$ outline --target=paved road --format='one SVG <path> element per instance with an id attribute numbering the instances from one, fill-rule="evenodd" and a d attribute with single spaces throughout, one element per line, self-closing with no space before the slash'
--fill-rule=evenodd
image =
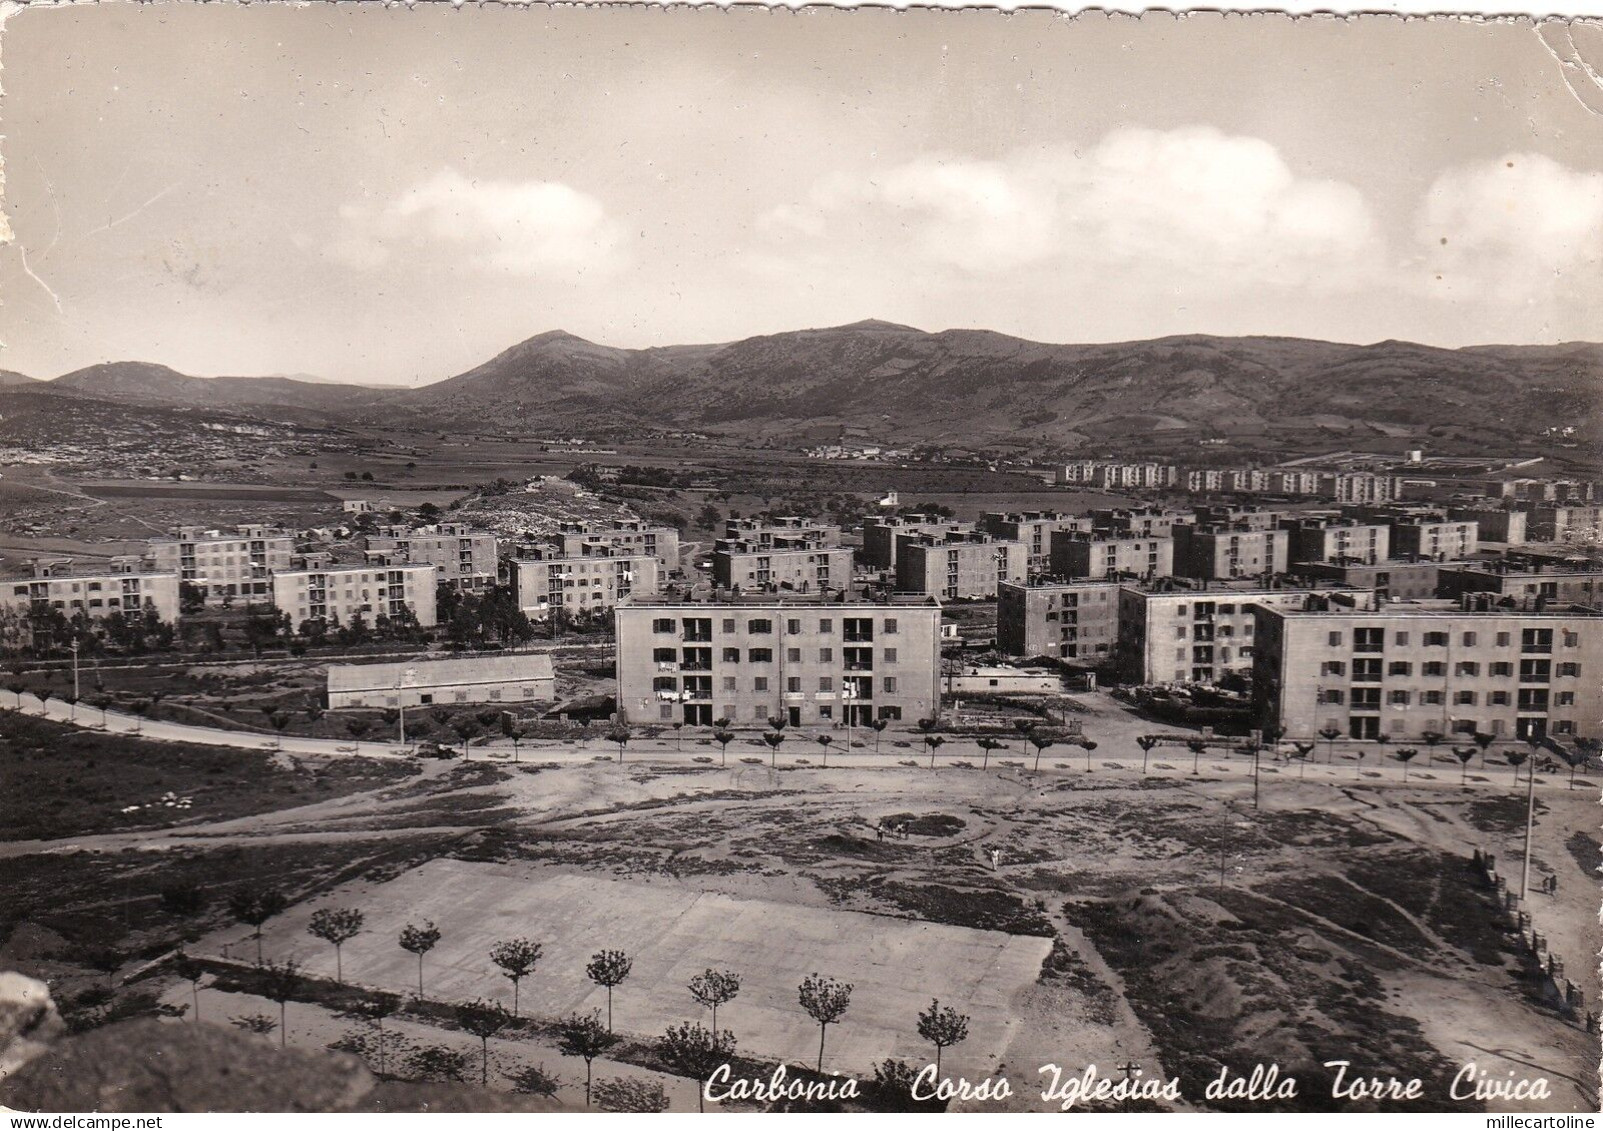
<path id="1" fill-rule="evenodd" d="M 1087 710 L 1079 716 L 1085 734 L 1098 743 L 1089 760 L 1091 773 L 1140 772 L 1144 761 L 1150 776 L 1191 776 L 1194 770 L 1207 776 L 1251 779 L 1252 761 L 1217 747 L 1196 758 L 1182 742 L 1195 734 L 1144 720 L 1109 696 L 1085 696 Z M 89 729 L 159 740 L 312 756 L 409 757 L 413 749 L 388 740 L 340 740 L 291 735 L 278 737 L 148 719 L 50 699 L 43 704 L 30 692 L 14 698 L 4 709 L 18 709 Z M 876 753 L 874 732 L 856 728 L 848 754 L 844 731 L 831 732 L 834 740 L 826 751 L 812 731 L 788 731 L 776 758 L 782 766 L 812 765 L 889 768 L 911 762 L 927 768 L 931 756 L 918 733 L 886 730 Z M 1404 768 L 1391 751 L 1375 744 L 1338 741 L 1333 747 L 1321 742 L 1307 765 L 1262 755 L 1260 772 L 1302 780 L 1383 786 L 1404 785 Z M 776 760 L 754 732 L 742 732 L 724 754 L 699 731 L 687 731 L 677 742 L 670 731 L 658 739 L 635 737 L 625 748 L 623 761 L 680 764 L 697 757 L 734 765 L 742 759 Z M 1407 784 L 1414 788 L 1512 790 L 1515 772 L 1494 751 L 1483 766 L 1478 755 L 1463 782 L 1463 770 L 1444 746 L 1428 765 L 1424 748 L 1407 770 Z M 617 745 L 605 739 L 524 741 L 516 752 L 509 740 L 500 738 L 470 748 L 470 758 L 572 764 L 618 758 Z M 1087 753 L 1079 746 L 1058 744 L 1038 754 L 1027 742 L 1011 738 L 988 758 L 992 768 L 1008 762 L 1045 773 L 1087 773 Z M 937 768 L 961 761 L 980 766 L 986 756 L 971 738 L 948 736 L 934 754 Z M 1177 741 L 1157 748 L 1145 759 L 1134 738 L 1151 733 L 1173 735 Z M 1538 774 L 1538 789 L 1565 788 L 1568 774 Z"/>

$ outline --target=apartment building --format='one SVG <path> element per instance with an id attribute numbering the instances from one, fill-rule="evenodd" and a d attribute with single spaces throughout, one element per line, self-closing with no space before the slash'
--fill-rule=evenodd
<path id="1" fill-rule="evenodd" d="M 1228 492 L 1241 493 L 1263 493 L 1269 490 L 1270 477 L 1268 471 L 1261 469 L 1230 469 L 1224 473 L 1224 490 Z"/>
<path id="2" fill-rule="evenodd" d="M 624 557 L 649 556 L 657 558 L 659 575 L 665 578 L 680 567 L 680 532 L 672 526 L 658 525 L 636 519 L 614 519 L 609 521 L 563 521 L 549 541 L 562 555 L 575 556 L 583 554 L 585 545 L 600 542 L 622 552 Z"/>
<path id="3" fill-rule="evenodd" d="M 1063 514 L 1053 511 L 1023 511 L 1019 512 L 989 512 L 981 516 L 978 525 L 980 530 L 1000 541 L 1016 541 L 1025 545 L 1027 573 L 1033 576 L 1049 569 L 1051 533 L 1060 530 L 1090 530 L 1096 519 L 1084 516 Z"/>
<path id="4" fill-rule="evenodd" d="M 1114 660 L 1121 679 L 1138 683 L 1196 682 L 1213 683 L 1228 674 L 1246 674 L 1252 670 L 1256 628 L 1253 607 L 1290 608 L 1345 606 L 1373 608 L 1374 593 L 1338 585 L 1310 585 L 1275 579 L 1266 584 L 1251 581 L 1190 583 L 1168 580 L 1140 585 L 1123 584 L 1119 589 L 1118 632 Z"/>
<path id="5" fill-rule="evenodd" d="M 1369 472 L 1320 473 L 1318 494 L 1344 504 L 1365 504 L 1389 502 L 1401 497 L 1401 481 L 1399 477 Z"/>
<path id="6" fill-rule="evenodd" d="M 1538 506 L 1530 510 L 1527 524 L 1530 542 L 1596 542 L 1603 538 L 1603 507 L 1597 506 L 1568 505 L 1564 506 Z"/>
<path id="7" fill-rule="evenodd" d="M 1349 519 L 1306 518 L 1284 520 L 1281 527 L 1290 535 L 1289 554 L 1291 563 L 1346 562 L 1372 564 L 1388 560 L 1391 556 L 1391 527 L 1381 522 L 1367 523 Z"/>
<path id="8" fill-rule="evenodd" d="M 1447 518 L 1453 521 L 1474 522 L 1477 526 L 1477 538 L 1488 542 L 1518 545 L 1527 542 L 1527 511 L 1485 507 L 1450 507 L 1447 511 Z"/>
<path id="9" fill-rule="evenodd" d="M 714 582 L 718 587 L 727 588 L 815 591 L 846 588 L 852 580 L 852 550 L 827 543 L 822 530 L 811 528 L 791 532 L 772 530 L 757 532 L 753 539 L 729 538 L 716 540 L 712 556 Z"/>
<path id="10" fill-rule="evenodd" d="M 1118 636 L 1119 582 L 1084 579 L 1076 581 L 1003 582 L 999 587 L 997 609 L 997 645 L 1002 652 L 1025 657 L 1047 656 L 1097 665 L 1111 659 Z"/>
<path id="11" fill-rule="evenodd" d="M 1199 526 L 1221 526 L 1244 527 L 1254 530 L 1276 530 L 1290 517 L 1289 512 L 1276 509 L 1266 509 L 1258 505 L 1237 506 L 1208 504 L 1192 507 L 1193 524 Z"/>
<path id="12" fill-rule="evenodd" d="M 209 603 L 239 597 L 248 599 L 269 596 L 271 573 L 290 568 L 294 549 L 290 534 L 265 525 L 243 524 L 228 532 L 184 525 L 169 537 L 150 540 L 145 555 L 152 573 L 175 573 L 181 581 L 198 588 Z"/>
<path id="13" fill-rule="evenodd" d="M 1316 471 L 1293 469 L 1271 469 L 1268 474 L 1266 489 L 1270 494 L 1292 496 L 1315 496 L 1319 494 L 1320 476 Z"/>
<path id="14" fill-rule="evenodd" d="M 555 677 L 549 653 L 509 653 L 500 655 L 389 663 L 330 665 L 327 671 L 327 697 L 329 709 L 484 704 L 512 704 L 555 701 Z"/>
<path id="15" fill-rule="evenodd" d="M 783 541 L 802 541 L 830 546 L 839 545 L 841 532 L 839 527 L 798 516 L 730 519 L 726 522 L 724 539 L 744 541 L 758 547 L 767 547 Z"/>
<path id="16" fill-rule="evenodd" d="M 1463 739 L 1478 732 L 1516 740 L 1532 736 L 1597 737 L 1603 733 L 1603 619 L 1595 610 L 1576 608 L 1538 612 L 1502 609 L 1486 598 L 1456 606 L 1449 602 L 1391 605 L 1380 609 L 1308 611 L 1279 608 L 1258 609 L 1253 688 L 1259 721 L 1265 726 L 1284 725 L 1289 738 L 1310 738 L 1328 727 L 1352 738 L 1414 741 L 1430 732 Z"/>
<path id="17" fill-rule="evenodd" d="M 1439 568 L 1439 594 L 1445 598 L 1457 598 L 1466 594 L 1489 593 L 1522 609 L 1534 608 L 1537 603 L 1603 605 L 1603 568 L 1594 563 L 1555 565 L 1538 557 L 1511 555 L 1502 559 L 1444 564 Z"/>
<path id="18" fill-rule="evenodd" d="M 1295 572 L 1301 577 L 1321 581 L 1333 581 L 1357 588 L 1374 590 L 1377 602 L 1430 599 L 1437 595 L 1439 576 L 1439 564 L 1430 560 L 1394 560 L 1371 564 L 1349 563 L 1298 563 Z"/>
<path id="19" fill-rule="evenodd" d="M 1121 576 L 1151 578 L 1172 574 L 1174 567 L 1174 540 L 1168 537 L 1156 538 L 1124 536 L 1113 532 L 1060 531 L 1052 533 L 1049 560 L 1051 574 L 1058 578 L 1117 578 Z"/>
<path id="20" fill-rule="evenodd" d="M 1284 573 L 1287 569 L 1289 536 L 1285 530 L 1255 529 L 1245 524 L 1180 526 L 1173 528 L 1173 574 L 1207 580 L 1226 579 Z"/>
<path id="21" fill-rule="evenodd" d="M 1223 469 L 1191 469 L 1184 473 L 1183 482 L 1187 491 L 1193 493 L 1211 493 L 1223 491 L 1225 473 Z"/>
<path id="22" fill-rule="evenodd" d="M 519 608 L 530 618 L 546 619 L 558 608 L 571 615 L 602 612 L 631 597 L 653 597 L 662 585 L 662 569 L 659 559 L 641 549 L 633 552 L 605 541 L 578 542 L 574 553 L 560 552 L 556 546 L 522 548 L 517 555 L 502 559 L 501 574 Z"/>
<path id="23" fill-rule="evenodd" d="M 1100 532 L 1108 532 L 1137 537 L 1168 537 L 1175 526 L 1191 524 L 1196 520 L 1191 512 L 1154 508 L 1111 508 L 1091 511 L 1089 529 Z M 1087 525 L 1068 525 L 1064 529 L 1087 529 Z"/>
<path id="24" fill-rule="evenodd" d="M 369 560 L 377 565 L 410 563 L 435 565 L 440 583 L 466 591 L 476 591 L 494 585 L 498 571 L 498 543 L 494 534 L 474 530 L 465 523 L 441 523 L 417 528 L 389 526 L 366 538 L 364 544 Z"/>
<path id="25" fill-rule="evenodd" d="M 1438 561 L 1455 560 L 1471 557 L 1479 549 L 1479 524 L 1472 520 L 1452 520 L 1443 515 L 1398 517 L 1390 520 L 1390 555 L 1396 558 L 1426 558 Z"/>
<path id="26" fill-rule="evenodd" d="M 320 620 L 328 624 L 349 625 L 359 615 L 369 624 L 410 610 L 420 626 L 431 627 L 437 622 L 436 603 L 437 570 L 434 565 L 421 563 L 381 565 L 335 565 L 313 557 L 304 568 L 280 570 L 271 575 L 271 595 L 273 606 L 290 617 L 292 626 L 298 629 L 303 622 Z"/>
<path id="27" fill-rule="evenodd" d="M 29 575 L 0 579 L 0 609 L 10 613 L 25 613 L 38 608 L 58 609 L 68 620 L 81 613 L 91 619 L 102 619 L 116 614 L 137 615 L 151 609 L 163 622 L 176 623 L 180 616 L 179 577 L 175 571 L 146 572 L 141 569 L 147 564 L 135 555 L 119 555 L 104 563 L 80 565 L 70 558 L 32 559 Z"/>
<path id="28" fill-rule="evenodd" d="M 1028 574 L 1028 550 L 1023 542 L 998 540 L 977 531 L 962 533 L 904 535 L 898 536 L 896 589 L 901 592 L 950 598 L 994 598 L 1002 581 L 1026 581 Z"/>
<path id="29" fill-rule="evenodd" d="M 863 558 L 870 569 L 893 573 L 896 568 L 896 550 L 897 538 L 902 535 L 965 533 L 975 530 L 975 524 L 957 521 L 935 514 L 908 514 L 904 515 L 876 515 L 865 518 L 862 528 Z"/>
<path id="30" fill-rule="evenodd" d="M 770 717 L 784 718 L 794 727 L 862 726 L 877 719 L 906 724 L 939 715 L 940 605 L 934 598 L 899 597 L 880 602 L 799 596 L 733 595 L 721 591 L 710 601 L 627 601 L 616 609 L 618 713 L 627 722 L 643 724 L 675 722 L 705 727 L 722 717 L 741 727 L 762 727 Z"/>
<path id="31" fill-rule="evenodd" d="M 1089 461 L 1081 460 L 1059 465 L 1054 471 L 1054 483 L 1065 486 L 1085 486 L 1109 489 L 1156 489 L 1174 486 L 1180 478 L 1177 469 L 1171 465 L 1112 461 Z"/>

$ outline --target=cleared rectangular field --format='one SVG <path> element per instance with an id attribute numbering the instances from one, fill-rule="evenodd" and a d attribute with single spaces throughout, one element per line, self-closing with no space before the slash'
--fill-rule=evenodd
<path id="1" fill-rule="evenodd" d="M 359 907 L 366 915 L 365 931 L 344 946 L 343 969 L 351 982 L 403 993 L 416 990 L 417 962 L 395 942 L 402 926 L 432 918 L 444 935 L 424 963 L 428 997 L 452 1002 L 488 997 L 511 1004 L 511 987 L 487 956 L 496 941 L 522 936 L 542 942 L 546 954 L 519 994 L 524 1011 L 548 1016 L 606 1007 L 606 992 L 586 979 L 585 964 L 600 949 L 622 949 L 635 958 L 632 975 L 613 995 L 618 1030 L 651 1037 L 684 1020 L 709 1020 L 685 988 L 691 977 L 710 966 L 733 970 L 743 979 L 739 997 L 719 1012 L 719 1026 L 735 1031 L 742 1053 L 807 1065 L 816 1061 L 819 1030 L 797 1003 L 797 986 L 814 971 L 855 984 L 850 1010 L 828 1033 L 824 1068 L 862 1076 L 887 1055 L 925 1062 L 934 1051 L 916 1035 L 916 1016 L 935 997 L 971 1016 L 970 1037 L 943 1056 L 943 1066 L 972 1077 L 991 1069 L 1020 1012 L 1009 1002 L 1036 979 L 1051 944 L 1045 939 L 702 892 L 675 881 L 631 882 L 512 866 L 435 859 L 384 884 L 347 886 L 322 901 L 296 906 L 265 928 L 265 951 L 270 961 L 295 956 L 314 975 L 333 976 L 334 950 L 306 932 L 307 921 L 318 906 Z M 242 936 L 237 928 L 210 940 L 211 949 Z M 253 953 L 253 947 L 233 944 L 235 957 Z"/>
<path id="2" fill-rule="evenodd" d="M 268 485 L 212 483 L 196 484 L 127 481 L 112 483 L 85 483 L 81 488 L 85 495 L 101 499 L 145 499 L 169 501 L 188 501 L 244 500 L 270 502 L 334 502 L 334 497 L 326 492 L 312 488 L 281 487 Z"/>

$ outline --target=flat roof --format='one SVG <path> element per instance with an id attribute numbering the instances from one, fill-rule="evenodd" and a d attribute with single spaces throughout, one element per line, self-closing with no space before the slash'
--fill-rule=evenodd
<path id="1" fill-rule="evenodd" d="M 423 688 L 473 683 L 513 683 L 554 679 L 554 671 L 550 655 L 542 652 L 502 654 L 489 656 L 370 664 L 330 665 L 327 670 L 328 690 L 332 692 L 372 691 Z"/>

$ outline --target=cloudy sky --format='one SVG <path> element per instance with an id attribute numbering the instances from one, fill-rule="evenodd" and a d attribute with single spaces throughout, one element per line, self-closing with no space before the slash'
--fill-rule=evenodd
<path id="1" fill-rule="evenodd" d="M 1046 341 L 1111 341 L 1195 332 L 1466 344 L 1603 338 L 1603 27 L 1201 16 L 1186 19 L 951 13 L 446 9 L 406 12 L 360 6 L 100 5 L 25 11 L 5 25 L 0 115 L 11 243 L 0 251 L 0 366 L 44 377 L 105 360 L 146 359 L 198 374 L 310 373 L 331 379 L 415 383 L 451 376 L 528 336 L 556 327 L 622 347 L 701 342 L 878 317 L 932 329 L 979 326 Z"/>

